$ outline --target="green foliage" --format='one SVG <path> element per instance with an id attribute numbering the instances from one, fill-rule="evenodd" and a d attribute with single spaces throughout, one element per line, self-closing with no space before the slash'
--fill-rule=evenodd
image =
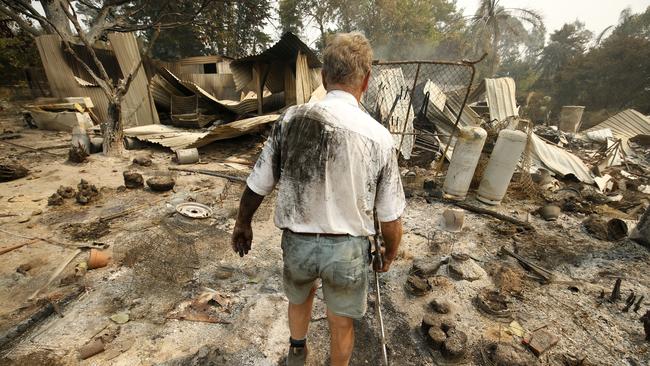
<path id="1" fill-rule="evenodd" d="M 436 55 L 436 49 L 445 38 L 445 32 L 454 26 L 458 27 L 458 23 L 461 18 L 456 9 L 454 3 L 446 0 L 424 1 L 410 0 L 404 1 L 388 0 L 364 3 L 367 16 L 361 18 L 357 23 L 357 27 L 364 32 L 373 45 L 378 56 L 388 59 L 409 59 L 432 58 Z"/>
<path id="2" fill-rule="evenodd" d="M 500 0 L 480 0 L 478 9 L 475 14 L 470 20 L 470 31 L 468 36 L 475 40 L 474 51 L 477 56 L 487 52 L 489 57 L 481 70 L 481 75 L 490 76 L 495 75 L 499 68 L 503 56 L 512 58 L 512 53 L 518 53 L 521 48 L 538 39 L 541 34 L 542 40 L 545 32 L 541 16 L 534 11 L 523 8 L 506 8 L 500 5 Z M 525 26 L 532 28 L 530 32 Z"/>
<path id="3" fill-rule="evenodd" d="M 192 56 L 220 54 L 236 57 L 258 52 L 269 44 L 272 39 L 263 31 L 271 17 L 271 6 L 269 0 L 226 0 L 209 2 L 207 6 L 203 7 L 203 1 L 191 0 L 161 1 L 137 0 L 128 2 L 126 6 L 115 9 L 115 16 L 119 16 L 134 8 L 144 7 L 135 18 L 128 21 L 136 27 L 142 25 L 145 43 L 151 38 L 155 31 L 148 25 L 160 23 L 173 25 L 161 29 L 153 49 L 152 57 L 165 60 L 172 60 Z M 78 4 L 79 11 L 84 10 L 88 25 L 93 23 L 98 12 Z"/>
<path id="4" fill-rule="evenodd" d="M 271 41 L 271 37 L 264 32 L 264 28 L 269 20 L 271 15 L 270 0 L 242 0 L 238 1 L 224 0 L 217 3 L 202 13 L 200 18 L 196 25 L 199 29 L 209 49 L 214 53 L 222 54 L 234 57 L 241 56 L 262 51 Z"/>
<path id="5" fill-rule="evenodd" d="M 301 32 L 303 25 L 302 20 L 300 16 L 300 10 L 299 6 L 302 2 L 298 0 L 280 0 L 278 12 L 280 25 L 282 33 L 291 32 L 297 35 Z"/>
<path id="6" fill-rule="evenodd" d="M 584 24 L 579 21 L 572 23 L 566 24 L 560 29 L 551 34 L 549 43 L 544 49 L 538 64 L 540 70 L 542 82 L 547 83 L 566 65 L 580 55 L 584 54 L 588 44 L 592 38 L 592 33 L 584 28 Z"/>
<path id="7" fill-rule="evenodd" d="M 586 50 L 586 44 L 590 35 L 579 26 L 567 25 L 554 34 L 551 42 L 546 48 L 540 62 L 548 62 L 551 67 L 547 66 L 543 69 L 544 81 L 539 86 L 553 97 L 553 109 L 556 113 L 562 105 L 574 104 L 586 106 L 588 110 L 595 111 L 603 109 L 614 112 L 632 107 L 646 114 L 650 113 L 650 40 L 650 6 L 643 14 L 631 14 L 624 12 L 620 22 L 613 30 L 610 36 L 605 39 L 592 49 Z M 548 61 L 553 56 L 552 62 Z"/>
<path id="8" fill-rule="evenodd" d="M 160 35 L 156 41 L 152 53 L 153 58 L 164 60 L 173 60 L 186 57 L 209 54 L 211 50 L 201 40 L 201 34 L 192 26 L 187 25 L 161 31 Z"/>
<path id="9" fill-rule="evenodd" d="M 458 11 L 453 0 L 436 0 L 430 1 L 408 0 L 306 0 L 302 1 L 281 1 L 279 13 L 283 29 L 292 24 L 310 24 L 318 29 L 321 35 L 316 45 L 318 49 L 323 49 L 328 34 L 338 31 L 348 32 L 355 30 L 363 32 L 373 45 L 376 56 L 384 59 L 425 58 L 430 59 L 443 52 L 445 57 L 452 52 L 452 58 L 458 58 L 464 47 L 464 42 L 458 31 L 464 28 L 462 16 Z M 300 21 L 293 19 L 293 14 L 283 7 L 295 2 Z"/>
<path id="10" fill-rule="evenodd" d="M 7 21 L 0 22 L 0 73 L 2 76 L 2 85 L 11 85 L 24 80 L 24 69 L 28 67 L 35 66 L 40 62 L 35 45 L 31 37 L 25 32 L 13 26 Z"/>

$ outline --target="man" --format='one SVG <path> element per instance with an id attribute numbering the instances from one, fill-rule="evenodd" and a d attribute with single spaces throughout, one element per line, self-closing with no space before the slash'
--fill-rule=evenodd
<path id="1" fill-rule="evenodd" d="M 368 85 L 372 59 L 372 50 L 366 38 L 359 33 L 335 35 L 324 51 L 322 76 L 327 95 L 322 101 L 289 108 L 275 125 L 248 180 L 242 199 L 232 239 L 233 249 L 243 257 L 251 248 L 252 237 L 251 220 L 265 195 L 269 195 L 278 182 L 279 186 L 275 215 L 275 225 L 283 230 L 282 243 L 284 266 L 284 289 L 289 302 L 290 345 L 287 365 L 303 365 L 307 356 L 306 338 L 310 320 L 317 279 L 321 279 L 331 337 L 330 359 L 332 365 L 348 365 L 354 342 L 353 319 L 361 318 L 365 313 L 368 282 L 369 244 L 368 236 L 374 234 L 374 210 L 380 223 L 386 246 L 381 272 L 387 272 L 396 256 L 402 233 L 400 217 L 406 205 L 392 136 L 386 129 L 359 108 L 359 102 Z"/>

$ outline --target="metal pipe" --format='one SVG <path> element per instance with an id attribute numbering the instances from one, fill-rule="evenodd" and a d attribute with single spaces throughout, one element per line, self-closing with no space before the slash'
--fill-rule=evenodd
<path id="1" fill-rule="evenodd" d="M 444 61 L 422 60 L 406 60 L 396 61 L 374 60 L 372 65 L 392 65 L 411 64 L 415 63 L 422 64 L 438 64 L 445 65 L 468 66 L 472 66 L 484 60 L 488 55 L 488 53 L 484 53 L 479 59 L 472 61 L 467 60 L 457 61 Z"/>

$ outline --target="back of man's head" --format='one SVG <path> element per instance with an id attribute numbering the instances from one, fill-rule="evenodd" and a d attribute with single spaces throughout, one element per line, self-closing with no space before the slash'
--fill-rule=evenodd
<path id="1" fill-rule="evenodd" d="M 351 88 L 359 88 L 363 82 L 366 75 L 370 72 L 373 56 L 373 52 L 369 42 L 364 35 L 358 32 L 350 33 L 338 33 L 331 37 L 324 51 L 323 58 L 323 72 L 326 85 L 333 85 L 335 84 L 347 86 Z"/>

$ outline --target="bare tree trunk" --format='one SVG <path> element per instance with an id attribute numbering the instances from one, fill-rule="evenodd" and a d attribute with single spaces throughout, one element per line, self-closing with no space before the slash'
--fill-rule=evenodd
<path id="1" fill-rule="evenodd" d="M 121 100 L 109 100 L 108 114 L 109 118 L 107 122 L 102 125 L 103 147 L 103 153 L 108 156 L 121 156 L 124 149 L 124 141 Z"/>
<path id="2" fill-rule="evenodd" d="M 500 61 L 499 52 L 499 28 L 495 21 L 493 28 L 493 35 L 492 50 L 492 54 L 489 71 L 490 77 L 494 77 L 498 69 Z"/>
<path id="3" fill-rule="evenodd" d="M 57 29 L 59 33 L 69 41 L 73 40 L 73 36 L 69 19 L 62 8 L 59 0 L 39 0 L 44 10 L 46 17 L 53 26 Z"/>
<path id="4" fill-rule="evenodd" d="M 320 37 L 321 41 L 321 45 L 320 46 L 321 50 L 324 50 L 326 46 L 327 41 L 327 37 L 325 29 L 324 22 L 322 19 L 317 19 L 321 35 Z"/>

